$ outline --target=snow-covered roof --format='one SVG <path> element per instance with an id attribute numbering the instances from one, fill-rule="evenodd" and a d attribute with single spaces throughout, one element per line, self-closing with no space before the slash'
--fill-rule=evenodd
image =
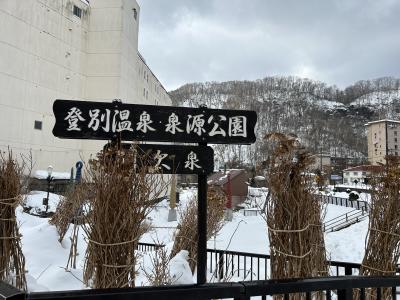
<path id="1" fill-rule="evenodd" d="M 395 123 L 399 123 L 400 125 L 400 121 L 387 119 L 381 119 L 383 120 L 379 120 L 366 123 L 365 126 L 370 126 L 368 125 L 384 122 Z"/>
<path id="2" fill-rule="evenodd" d="M 67 172 L 52 172 L 51 177 L 54 179 L 70 179 L 71 174 Z M 34 174 L 34 178 L 41 179 L 46 179 L 48 176 L 48 172 L 45 170 L 37 170 Z"/>
<path id="3" fill-rule="evenodd" d="M 344 172 L 355 171 L 372 172 L 378 172 L 382 170 L 382 166 L 376 165 L 361 165 L 359 166 L 351 167 L 344 170 L 342 171 Z"/>
<path id="4" fill-rule="evenodd" d="M 222 171 L 213 174 L 209 176 L 208 181 L 209 184 L 220 185 L 222 186 L 228 182 L 228 175 L 229 173 L 230 177 L 231 180 L 237 176 L 246 171 L 243 169 L 227 169 L 225 174 L 224 171 Z"/>

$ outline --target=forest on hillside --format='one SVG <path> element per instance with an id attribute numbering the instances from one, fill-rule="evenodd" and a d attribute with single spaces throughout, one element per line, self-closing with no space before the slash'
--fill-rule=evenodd
<path id="1" fill-rule="evenodd" d="M 227 162 L 232 166 L 243 165 L 256 165 L 267 159 L 270 152 L 270 145 L 264 138 L 265 134 L 272 132 L 279 132 L 295 134 L 306 148 L 313 153 L 329 153 L 334 157 L 356 158 L 360 161 L 365 160 L 367 155 L 366 123 L 372 121 L 385 118 L 400 119 L 400 79 L 389 77 L 359 81 L 343 89 L 313 80 L 295 77 L 279 77 L 275 76 L 253 81 L 241 81 L 190 83 L 170 92 L 173 105 L 195 107 L 202 105 L 212 108 L 239 109 L 254 110 L 258 113 L 258 119 L 256 131 L 257 141 L 254 145 L 249 146 L 241 145 L 221 145 L 215 146 L 217 167 Z"/>

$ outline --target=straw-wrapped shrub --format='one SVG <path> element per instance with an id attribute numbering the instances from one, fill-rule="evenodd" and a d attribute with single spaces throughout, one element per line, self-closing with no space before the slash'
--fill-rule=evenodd
<path id="1" fill-rule="evenodd" d="M 55 226 L 59 235 L 59 241 L 61 242 L 67 232 L 71 222 L 79 222 L 82 211 L 82 206 L 87 199 L 89 190 L 87 185 L 81 184 L 77 184 L 68 189 L 64 197 L 60 201 L 54 214 L 49 222 Z"/>
<path id="2" fill-rule="evenodd" d="M 181 213 L 172 251 L 171 252 L 171 258 L 173 257 L 182 250 L 187 250 L 189 253 L 189 262 L 192 272 L 194 272 L 197 262 L 197 245 L 198 237 L 197 226 L 198 214 L 197 197 L 193 197 L 182 210 Z M 220 230 L 223 225 L 225 202 L 226 204 L 226 196 L 223 190 L 218 187 L 212 186 L 208 188 L 207 195 L 207 239 L 209 239 Z"/>
<path id="3" fill-rule="evenodd" d="M 131 287 L 135 286 L 136 262 L 135 248 L 140 238 L 149 228 L 145 221 L 155 202 L 165 190 L 168 183 L 164 181 L 164 177 L 159 174 L 151 173 L 147 166 L 151 163 L 146 156 L 139 154 L 134 146 L 132 149 L 124 151 L 112 148 L 100 153 L 97 159 L 90 162 L 90 167 L 87 171 L 93 192 L 89 200 L 90 211 L 85 218 L 84 230 L 87 237 L 88 244 L 86 253 L 83 279 L 86 284 L 94 288 L 112 288 Z"/>
<path id="4" fill-rule="evenodd" d="M 388 164 L 382 168 L 380 173 L 375 173 L 371 181 L 371 200 L 369 224 L 368 232 L 366 240 L 366 248 L 360 271 L 361 275 L 380 276 L 386 276 L 395 275 L 397 263 L 400 256 L 400 159 L 394 156 L 390 156 L 386 158 Z M 384 300 L 391 296 L 389 289 L 385 289 L 384 294 Z M 371 290 L 366 293 L 371 296 L 376 297 L 376 290 Z"/>
<path id="5" fill-rule="evenodd" d="M 271 279 L 277 279 L 327 276 L 327 265 L 322 226 L 322 205 L 314 193 L 315 188 L 314 179 L 307 171 L 313 160 L 310 154 L 302 148 L 295 137 L 277 133 L 267 134 L 266 139 L 276 144 L 268 165 L 267 181 L 270 195 L 267 205 L 266 218 L 270 245 L 271 263 Z"/>
<path id="6" fill-rule="evenodd" d="M 12 152 L 0 154 L 0 281 L 6 281 L 21 289 L 26 289 L 25 268 L 25 259 L 22 252 L 21 239 L 16 218 L 15 209 L 22 201 L 21 190 L 21 181 L 23 174 L 23 167 L 20 167 L 16 160 L 12 156 Z"/>

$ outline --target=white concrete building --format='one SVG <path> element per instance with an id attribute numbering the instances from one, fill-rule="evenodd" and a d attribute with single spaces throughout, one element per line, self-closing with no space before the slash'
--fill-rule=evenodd
<path id="1" fill-rule="evenodd" d="M 370 163 L 374 165 L 379 164 L 386 164 L 386 159 L 384 158 L 388 155 L 399 156 L 400 154 L 400 121 L 394 120 L 383 119 L 381 120 L 370 122 L 365 125 L 368 131 L 367 137 L 368 141 L 368 159 Z"/>
<path id="2" fill-rule="evenodd" d="M 63 140 L 52 136 L 52 129 L 55 121 L 52 112 L 52 106 L 55 99 L 68 99 L 94 101 L 111 101 L 118 98 L 127 103 L 137 103 L 170 105 L 171 101 L 167 92 L 149 68 L 138 51 L 138 37 L 140 10 L 136 0 L 0 0 L 0 151 L 10 146 L 15 154 L 32 152 L 35 169 L 45 169 L 51 163 L 56 171 L 68 171 L 78 160 L 85 159 L 100 150 L 104 142 L 77 140 Z"/>
<path id="3" fill-rule="evenodd" d="M 356 184 L 355 181 L 357 181 L 357 184 L 361 185 L 365 183 L 365 179 L 369 179 L 372 175 L 382 171 L 382 167 L 381 166 L 373 165 L 360 165 L 343 170 L 343 184 L 352 185 Z"/>

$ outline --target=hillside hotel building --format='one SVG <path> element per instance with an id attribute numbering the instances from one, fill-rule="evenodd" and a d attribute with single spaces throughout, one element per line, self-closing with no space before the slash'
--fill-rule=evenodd
<path id="1" fill-rule="evenodd" d="M 373 165 L 382 164 L 386 164 L 385 155 L 394 155 L 398 156 L 400 153 L 400 121 L 390 120 L 384 119 L 379 121 L 370 122 L 366 124 L 368 132 L 367 134 L 368 142 L 368 161 Z"/>
<path id="2" fill-rule="evenodd" d="M 138 39 L 140 8 L 135 0 L 0 0 L 0 150 L 12 149 L 15 155 L 33 153 L 34 170 L 45 169 L 51 164 L 56 171 L 68 171 L 79 160 L 86 160 L 102 148 L 104 141 L 68 140 L 53 137 L 52 130 L 55 121 L 52 110 L 54 99 L 63 99 L 110 102 L 114 99 L 120 99 L 125 103 L 133 103 L 171 105 L 170 97 L 138 51 Z"/>

